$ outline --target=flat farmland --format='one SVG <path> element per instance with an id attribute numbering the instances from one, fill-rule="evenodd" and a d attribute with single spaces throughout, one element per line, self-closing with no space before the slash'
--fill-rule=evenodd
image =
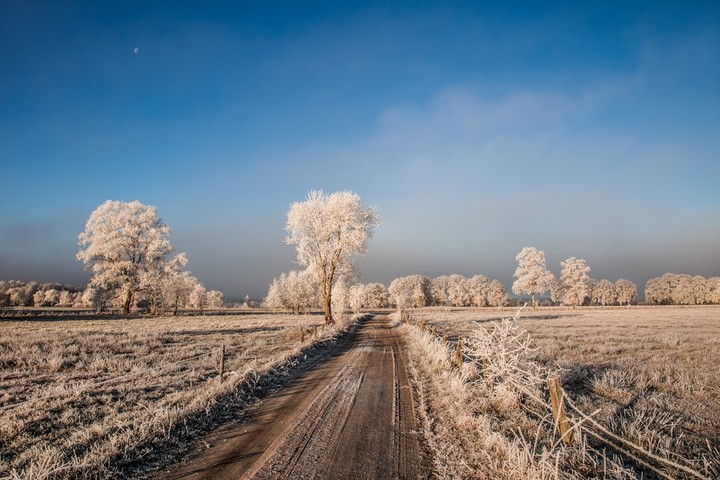
<path id="1" fill-rule="evenodd" d="M 692 474 L 672 466 L 671 461 L 691 467 L 704 478 L 720 477 L 720 325 L 720 306 L 663 307 L 602 308 L 524 308 L 518 313 L 517 309 L 453 309 L 431 308 L 415 310 L 411 314 L 413 321 L 435 326 L 439 335 L 446 335 L 454 345 L 460 335 L 471 344 L 479 329 L 490 332 L 505 318 L 517 316 L 516 324 L 530 336 L 530 346 L 523 354 L 546 372 L 558 372 L 566 396 L 578 410 L 587 414 L 590 420 L 577 415 L 573 421 L 588 424 L 592 421 L 604 429 L 598 437 L 584 435 L 581 448 L 594 453 L 573 465 L 569 462 L 563 476 L 571 478 L 601 477 L 688 478 L 697 478 Z M 496 423 L 496 430 L 505 431 L 507 438 L 523 439 L 537 430 L 539 423 L 525 416 L 529 404 L 521 401 Z M 487 389 L 484 385 L 476 391 L 498 396 L 497 389 Z M 622 448 L 613 448 L 597 437 L 612 439 Z M 491 417 L 501 409 L 489 407 L 483 411 Z M 607 468 L 611 458 L 618 466 L 614 473 Z M 638 452 L 624 444 L 625 440 L 642 448 Z M 536 439 L 533 453 L 538 455 L 538 433 L 534 433 Z M 523 432 L 519 417 L 528 425 Z M 520 374 L 513 382 L 523 382 Z M 557 470 L 546 476 L 559 475 Z"/>
<path id="2" fill-rule="evenodd" d="M 234 315 L 128 319 L 124 318 L 72 320 L 37 319 L 22 321 L 0 320 L 0 478 L 93 478 L 125 475 L 138 465 L 165 461 L 157 455 L 164 447 L 188 440 L 214 421 L 221 421 L 230 406 L 238 406 L 250 400 L 256 383 L 274 369 L 290 363 L 317 338 L 333 336 L 333 331 L 323 332 L 321 316 L 267 315 Z M 219 382 L 220 353 L 224 345 L 224 382 Z M 300 326 L 305 332 L 301 339 Z"/>

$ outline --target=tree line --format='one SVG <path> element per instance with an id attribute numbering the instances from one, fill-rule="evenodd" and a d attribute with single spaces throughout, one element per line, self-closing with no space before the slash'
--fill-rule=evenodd
<path id="1" fill-rule="evenodd" d="M 296 246 L 298 263 L 306 269 L 281 274 L 270 284 L 265 302 L 267 307 L 290 309 L 297 312 L 315 308 L 323 308 L 326 323 L 334 323 L 333 312 L 393 306 L 401 308 L 432 306 L 504 306 L 509 300 L 504 285 L 479 274 L 466 278 L 459 274 L 445 275 L 434 278 L 418 275 L 395 278 L 387 288 L 379 283 L 361 284 L 356 271 L 354 258 L 365 253 L 374 229 L 381 224 L 375 208 L 366 206 L 357 194 L 346 191 L 327 194 L 321 191 L 310 191 L 305 201 L 293 203 L 287 215 L 286 243 Z M 108 200 L 92 212 L 79 239 L 80 249 L 76 256 L 92 274 L 85 289 L 64 285 L 0 281 L 0 306 L 69 306 L 102 309 L 111 308 L 127 313 L 132 309 L 142 309 L 154 314 L 186 308 L 220 308 L 224 302 L 222 291 L 208 291 L 185 267 L 188 261 L 185 253 L 175 253 L 170 238 L 170 229 L 161 219 L 156 208 L 137 202 L 124 202 Z M 561 274 L 557 278 L 547 269 L 544 252 L 533 247 L 525 247 L 516 256 L 517 266 L 511 291 L 518 295 L 529 295 L 534 307 L 538 297 L 550 292 L 550 301 L 555 304 L 572 305 L 629 305 L 637 299 L 637 286 L 629 280 L 595 280 L 589 277 L 590 268 L 584 259 L 571 257 L 561 263 Z M 720 303 L 720 278 L 669 274 L 647 281 L 645 301 L 651 304 L 697 304 Z"/>

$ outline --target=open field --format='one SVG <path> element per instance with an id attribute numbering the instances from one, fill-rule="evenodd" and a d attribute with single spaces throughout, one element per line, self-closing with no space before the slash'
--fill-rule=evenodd
<path id="1" fill-rule="evenodd" d="M 488 368 L 493 373 L 492 386 L 486 385 L 481 374 L 464 371 L 452 377 L 447 374 L 442 385 L 435 380 L 445 374 L 426 360 L 419 367 L 430 379 L 426 385 L 430 414 L 433 418 L 435 443 L 449 451 L 463 448 L 442 433 L 449 409 L 456 408 L 446 399 L 452 396 L 453 381 L 464 383 L 457 396 L 458 410 L 474 417 L 464 419 L 477 429 L 476 423 L 487 422 L 488 432 L 502 433 L 507 441 L 501 453 L 476 456 L 477 461 L 517 467 L 515 474 L 504 477 L 569 478 L 636 478 L 696 478 L 693 474 L 674 467 L 665 460 L 687 466 L 708 478 L 720 477 L 720 309 L 716 306 L 690 307 L 579 308 L 575 310 L 562 308 L 523 309 L 515 325 L 527 331 L 531 339 L 530 348 L 520 347 L 513 337 L 519 330 L 501 339 L 494 328 L 503 318 L 515 316 L 516 310 L 467 309 L 452 311 L 444 309 L 424 309 L 411 312 L 413 320 L 434 325 L 440 335 L 448 335 L 452 346 L 459 335 L 465 337 L 465 360 L 475 360 L 482 373 L 482 359 L 473 355 L 503 355 L 506 359 L 490 358 Z M 639 446 L 642 450 L 637 451 L 616 440 L 622 449 L 610 447 L 599 438 L 584 434 L 578 445 L 562 449 L 548 434 L 554 428 L 546 429 L 549 413 L 533 403 L 533 398 L 547 395 L 543 377 L 559 369 L 565 394 L 578 409 L 593 418 L 582 422 L 589 427 L 591 420 L 615 436 Z M 433 349 L 440 351 L 442 341 L 429 342 L 426 338 L 421 351 L 416 344 L 414 356 L 437 357 L 452 356 L 448 353 L 432 354 Z M 495 368 L 517 353 L 523 366 L 512 374 Z M 485 332 L 495 332 L 494 343 L 507 342 L 507 349 L 482 347 L 484 335 L 477 335 L 480 328 Z M 451 454 L 472 456 L 477 453 L 467 449 Z M 477 473 L 477 478 L 497 477 L 497 473 Z M 570 408 L 571 422 L 583 419 Z M 613 439 L 608 433 L 601 433 L 601 437 Z"/>
<path id="2" fill-rule="evenodd" d="M 323 333 L 321 316 L 262 315 L 126 319 L 0 321 L 0 478 L 96 478 L 125 474 L 140 463 L 163 462 L 156 458 L 158 447 L 187 440 L 206 424 L 225 414 L 219 405 L 243 404 L 240 392 L 251 395 L 254 382 L 274 368 L 288 362 L 312 342 L 314 333 L 329 338 L 334 332 Z M 220 349 L 223 344 L 225 348 L 225 380 L 221 385 L 218 380 Z M 301 344 L 298 325 L 304 325 L 307 333 Z"/>

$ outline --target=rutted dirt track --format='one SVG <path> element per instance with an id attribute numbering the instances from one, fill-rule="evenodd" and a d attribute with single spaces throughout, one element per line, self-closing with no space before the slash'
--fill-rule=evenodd
<path id="1" fill-rule="evenodd" d="M 386 317 L 374 317 L 362 324 L 357 332 L 328 359 L 300 376 L 283 389 L 269 396 L 249 412 L 248 422 L 219 430 L 206 439 L 204 452 L 196 454 L 189 462 L 168 468 L 159 473 L 159 478 L 180 479 L 274 479 L 278 478 L 329 479 L 364 479 L 429 478 L 431 463 L 422 445 L 422 436 L 399 336 Z"/>

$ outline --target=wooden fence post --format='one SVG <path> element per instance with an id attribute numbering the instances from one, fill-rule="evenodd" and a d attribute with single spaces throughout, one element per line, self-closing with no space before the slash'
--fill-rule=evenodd
<path id="1" fill-rule="evenodd" d="M 220 360 L 219 365 L 219 383 L 223 383 L 224 369 L 225 349 L 225 345 L 222 345 L 221 348 Z"/>
<path id="2" fill-rule="evenodd" d="M 462 337 L 459 337 L 455 355 L 455 364 L 458 369 L 461 369 L 463 364 L 463 342 Z"/>
<path id="3" fill-rule="evenodd" d="M 302 326 L 299 326 L 299 340 L 301 343 L 304 342 L 305 338 L 305 334 L 304 329 Z"/>
<path id="4" fill-rule="evenodd" d="M 561 385 L 559 376 L 555 375 L 548 377 L 547 381 L 549 390 L 554 424 L 564 444 L 569 446 L 573 444 L 574 440 L 573 433 L 570 429 L 570 423 L 567 417 L 563 400 L 564 394 Z"/>

